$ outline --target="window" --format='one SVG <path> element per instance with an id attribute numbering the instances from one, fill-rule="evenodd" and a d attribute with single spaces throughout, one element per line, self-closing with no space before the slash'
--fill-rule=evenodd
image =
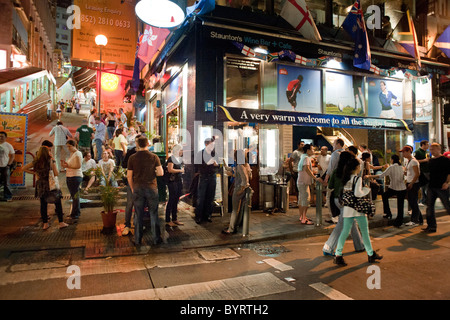
<path id="1" fill-rule="evenodd" d="M 225 83 L 224 87 L 225 93 L 225 100 L 224 102 L 226 106 L 234 107 L 258 109 L 260 102 L 260 62 L 255 60 L 226 57 Z"/>

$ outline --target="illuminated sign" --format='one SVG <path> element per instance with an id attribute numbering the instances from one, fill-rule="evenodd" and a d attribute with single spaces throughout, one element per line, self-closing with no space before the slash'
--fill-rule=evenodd
<path id="1" fill-rule="evenodd" d="M 109 73 L 103 73 L 102 76 L 101 81 L 102 89 L 109 91 L 113 91 L 117 89 L 119 85 L 120 81 L 119 76 Z"/>

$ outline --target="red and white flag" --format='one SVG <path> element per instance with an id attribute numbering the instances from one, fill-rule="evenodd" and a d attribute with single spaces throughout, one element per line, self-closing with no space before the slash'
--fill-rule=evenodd
<path id="1" fill-rule="evenodd" d="M 254 50 L 251 48 L 245 45 L 243 45 L 243 49 L 242 47 L 241 53 L 249 57 L 255 57 L 256 54 Z"/>
<path id="2" fill-rule="evenodd" d="M 138 56 L 145 64 L 149 64 L 157 51 L 170 32 L 168 29 L 163 28 L 159 28 L 153 27 L 147 24 L 144 33 L 140 42 L 140 48 L 139 46 Z"/>
<path id="3" fill-rule="evenodd" d="M 370 69 L 369 71 L 374 72 L 376 74 L 380 74 L 381 70 L 380 68 L 374 65 L 372 65 L 371 64 Z"/>
<path id="4" fill-rule="evenodd" d="M 288 22 L 307 39 L 315 41 L 320 41 L 322 39 L 318 30 L 314 22 L 313 18 L 306 5 L 305 0 L 286 0 L 280 15 Z"/>
<path id="5" fill-rule="evenodd" d="M 308 60 L 307 58 L 297 55 L 296 54 L 295 63 L 296 63 L 304 65 L 306 65 Z"/>

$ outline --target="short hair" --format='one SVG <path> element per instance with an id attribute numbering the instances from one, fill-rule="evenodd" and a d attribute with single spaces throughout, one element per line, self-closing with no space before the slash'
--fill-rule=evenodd
<path id="1" fill-rule="evenodd" d="M 77 142 L 74 140 L 67 140 L 66 144 L 70 145 L 74 147 L 77 147 Z"/>
<path id="2" fill-rule="evenodd" d="M 87 151 L 83 153 L 83 159 L 85 157 L 89 154 L 91 154 L 91 152 L 89 151 Z"/>
<path id="3" fill-rule="evenodd" d="M 340 144 L 338 145 L 344 146 L 345 145 L 344 141 L 340 138 L 339 138 L 335 140 L 337 141 L 336 142 Z"/>
<path id="4" fill-rule="evenodd" d="M 4 136 L 7 137 L 7 133 L 4 131 L 0 131 L 0 134 L 6 135 Z"/>
<path id="5" fill-rule="evenodd" d="M 353 146 L 349 146 L 348 149 L 348 150 L 354 154 L 356 156 L 358 153 L 357 147 L 352 145 Z"/>
<path id="6" fill-rule="evenodd" d="M 148 146 L 148 140 L 146 136 L 143 135 L 137 139 L 137 143 L 140 148 L 144 148 Z"/>
<path id="7" fill-rule="evenodd" d="M 400 161 L 400 157 L 398 155 L 394 154 L 391 156 L 391 160 L 392 159 L 394 163 L 396 163 L 400 165 L 401 164 Z"/>
<path id="8" fill-rule="evenodd" d="M 57 121 L 56 125 L 62 125 L 63 123 L 61 121 Z"/>
<path id="9" fill-rule="evenodd" d="M 304 141 L 300 140 L 297 142 L 297 146 L 301 144 L 302 143 L 304 143 Z"/>
<path id="10" fill-rule="evenodd" d="M 115 136 L 118 137 L 119 137 L 120 133 L 121 135 L 123 131 L 123 129 L 119 127 L 120 128 L 116 129 Z"/>
<path id="11" fill-rule="evenodd" d="M 360 144 L 360 147 L 365 150 L 368 148 L 366 144 Z"/>
<path id="12" fill-rule="evenodd" d="M 438 143 L 435 142 L 431 144 L 430 147 L 439 147 L 441 151 L 443 150 L 442 145 Z"/>
<path id="13" fill-rule="evenodd" d="M 100 117 L 96 116 L 95 118 L 96 122 L 97 120 L 100 121 L 101 120 Z"/>
<path id="14" fill-rule="evenodd" d="M 427 140 L 423 140 L 420 142 L 420 146 L 422 146 L 427 144 L 430 142 Z"/>
<path id="15" fill-rule="evenodd" d="M 361 158 L 364 162 L 366 159 L 370 159 L 370 154 L 366 152 L 364 153 L 362 153 Z"/>
<path id="16" fill-rule="evenodd" d="M 303 147 L 303 152 L 306 153 L 307 153 L 308 150 L 311 149 L 312 145 L 310 144 L 305 144 Z"/>

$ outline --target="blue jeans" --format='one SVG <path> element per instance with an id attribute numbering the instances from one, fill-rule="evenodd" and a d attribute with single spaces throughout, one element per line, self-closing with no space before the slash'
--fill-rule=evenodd
<path id="1" fill-rule="evenodd" d="M 115 127 L 107 127 L 107 131 L 108 137 L 109 140 L 113 139 L 115 130 Z"/>
<path id="2" fill-rule="evenodd" d="M 211 217 L 213 208 L 213 203 L 215 194 L 216 186 L 216 174 L 200 174 L 198 188 L 197 203 L 195 213 L 195 218 L 197 222 L 204 220 L 206 220 Z"/>
<path id="3" fill-rule="evenodd" d="M 102 151 L 103 141 L 100 139 L 95 139 L 94 142 L 96 146 L 97 152 L 97 159 L 95 160 L 100 161 L 102 158 Z"/>
<path id="4" fill-rule="evenodd" d="M 134 219 L 135 231 L 135 243 L 140 245 L 142 241 L 143 233 L 143 220 L 145 207 L 147 207 L 150 215 L 151 224 L 151 228 L 152 238 L 155 245 L 161 242 L 161 234 L 158 213 L 158 208 L 159 198 L 157 189 L 135 187 L 133 194 L 133 201 L 135 208 L 135 215 Z"/>
<path id="5" fill-rule="evenodd" d="M 133 194 L 128 184 L 127 185 L 126 189 L 127 191 L 127 200 L 125 212 L 125 227 L 131 228 L 131 219 L 133 207 L 134 206 L 133 201 Z"/>
<path id="6" fill-rule="evenodd" d="M 67 186 L 69 190 L 72 200 L 71 218 L 78 218 L 80 215 L 80 196 L 78 193 L 81 184 L 83 179 L 82 177 L 67 177 L 66 180 Z"/>
<path id="7" fill-rule="evenodd" d="M 10 186 L 10 169 L 7 165 L 6 167 L 0 167 L 0 185 L 4 186 L 3 187 L 4 192 L 3 197 L 4 200 L 7 200 L 12 198 L 12 194 Z"/>
<path id="8" fill-rule="evenodd" d="M 439 197 L 447 211 L 447 214 L 450 214 L 449 190 L 450 189 L 444 190 L 440 188 L 436 188 L 428 187 L 427 194 L 427 198 L 428 202 L 426 218 L 427 222 L 427 228 L 436 230 L 437 226 L 435 212 L 435 203 L 437 198 Z"/>

